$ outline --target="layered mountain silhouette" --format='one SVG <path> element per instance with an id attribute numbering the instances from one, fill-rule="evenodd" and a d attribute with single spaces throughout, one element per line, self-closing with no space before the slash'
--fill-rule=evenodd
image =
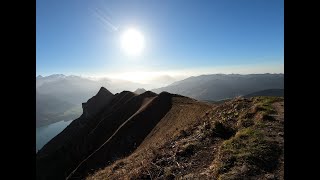
<path id="1" fill-rule="evenodd" d="M 106 87 L 110 92 L 115 93 L 121 92 L 124 90 L 134 91 L 135 90 L 142 87 L 149 89 L 151 86 L 147 84 L 141 84 L 123 80 L 107 78 L 103 78 L 95 79 L 87 77 L 72 75 L 67 76 L 62 74 L 54 74 L 52 75 L 43 77 L 39 75 L 36 79 L 36 89 L 39 93 L 51 95 L 74 104 L 80 104 L 84 102 L 94 95 L 101 86 Z"/>
<path id="2" fill-rule="evenodd" d="M 72 75 L 68 76 L 61 74 L 55 74 L 50 76 L 42 77 L 36 77 L 36 88 L 37 92 L 42 94 L 47 95 L 53 96 L 61 100 L 63 100 L 73 104 L 77 104 L 81 105 L 82 102 L 84 102 L 94 95 L 97 91 L 103 84 L 107 85 L 109 81 L 106 80 L 102 82 L 99 82 L 91 80 L 90 79 Z"/>
<path id="3" fill-rule="evenodd" d="M 268 89 L 284 89 L 284 74 L 250 74 L 246 75 L 234 74 L 214 74 L 210 75 L 203 75 L 194 77 L 190 77 L 186 79 L 176 82 L 168 86 L 156 89 L 150 90 L 157 93 L 164 91 L 171 93 L 180 94 L 185 96 L 194 98 L 200 100 L 211 100 L 216 101 L 229 98 L 233 98 L 237 96 L 241 96 L 246 95 L 251 93 Z"/>

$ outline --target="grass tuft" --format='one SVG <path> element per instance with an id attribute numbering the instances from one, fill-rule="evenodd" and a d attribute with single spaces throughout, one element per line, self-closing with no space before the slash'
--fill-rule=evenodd
<path id="1" fill-rule="evenodd" d="M 275 143 L 271 141 L 267 141 L 263 133 L 257 129 L 253 127 L 249 127 L 241 130 L 233 137 L 223 143 L 220 149 L 219 157 L 220 163 L 218 167 L 218 173 L 223 180 L 229 172 L 233 174 L 237 172 L 239 174 L 235 177 L 238 177 L 242 175 L 244 176 L 248 173 L 253 169 L 257 169 L 266 171 L 270 171 L 275 168 L 278 163 L 277 160 L 281 152 L 279 146 Z M 250 164 L 252 168 L 249 168 L 245 171 L 236 171 L 232 168 L 243 164 Z"/>

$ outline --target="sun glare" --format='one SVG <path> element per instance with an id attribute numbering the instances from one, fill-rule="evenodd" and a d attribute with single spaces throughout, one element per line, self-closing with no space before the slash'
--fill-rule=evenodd
<path id="1" fill-rule="evenodd" d="M 132 28 L 127 30 L 122 34 L 121 39 L 121 43 L 122 47 L 127 54 L 130 55 L 136 56 L 141 54 L 144 48 L 144 39 L 143 35 L 137 30 Z"/>
<path id="2" fill-rule="evenodd" d="M 144 48 L 144 39 L 143 35 L 137 30 L 132 28 L 127 30 L 123 33 L 123 34 L 121 38 L 121 45 L 125 52 L 129 55 L 136 56 L 141 54 Z"/>

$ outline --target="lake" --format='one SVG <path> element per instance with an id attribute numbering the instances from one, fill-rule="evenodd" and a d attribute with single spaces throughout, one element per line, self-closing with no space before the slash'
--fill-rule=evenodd
<path id="1" fill-rule="evenodd" d="M 41 126 L 43 127 L 36 128 L 36 152 L 40 149 L 48 142 L 54 137 L 58 134 L 72 122 L 72 120 L 68 120 L 70 121 L 61 121 L 45 126 Z"/>

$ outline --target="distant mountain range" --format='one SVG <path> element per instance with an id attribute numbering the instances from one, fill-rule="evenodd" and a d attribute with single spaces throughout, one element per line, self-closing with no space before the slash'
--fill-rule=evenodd
<path id="1" fill-rule="evenodd" d="M 275 179 L 283 179 L 283 98 L 270 97 L 259 97 L 248 99 L 240 97 L 221 104 L 212 104 L 179 95 L 166 92 L 156 93 L 149 91 L 139 94 L 128 91 L 113 94 L 102 86 L 97 94 L 82 104 L 83 112 L 81 116 L 73 121 L 61 132 L 39 150 L 36 156 L 37 180 L 82 179 L 199 179 L 220 179 L 220 177 L 233 177 L 233 179 L 264 179 L 271 176 Z"/>
<path id="2" fill-rule="evenodd" d="M 36 79 L 36 84 L 37 90 L 41 93 L 45 94 L 52 93 L 61 95 L 69 101 L 76 103 L 80 103 L 84 102 L 91 97 L 98 91 L 101 86 L 106 87 L 110 92 L 114 93 L 118 93 L 124 90 L 133 91 L 139 88 L 149 89 L 154 86 L 148 84 L 136 83 L 129 81 L 118 79 L 106 78 L 108 77 L 100 78 L 94 78 L 86 77 L 71 75 L 67 76 L 62 74 L 53 74 L 53 75 L 42 77 L 44 76 L 38 76 Z M 77 96 L 81 94 L 81 97 Z"/>
<path id="3" fill-rule="evenodd" d="M 60 99 L 76 105 L 81 105 L 81 103 L 86 101 L 91 97 L 97 92 L 101 86 L 101 83 L 98 83 L 92 80 L 91 80 L 77 76 L 68 76 L 62 75 L 58 74 L 60 75 L 53 75 L 45 77 L 37 78 L 36 81 L 36 89 L 40 94 L 53 96 Z"/>
<path id="4" fill-rule="evenodd" d="M 73 119 L 81 115 L 81 104 L 94 95 L 98 91 L 100 87 L 107 87 L 111 93 L 117 93 L 126 90 L 133 91 L 137 94 L 141 94 L 145 92 L 145 89 L 150 89 L 151 85 L 142 84 L 121 80 L 117 80 L 105 78 L 95 80 L 88 78 L 72 75 L 68 76 L 61 74 L 55 74 L 46 77 L 40 76 L 36 77 L 37 105 L 37 126 L 47 125 L 59 121 Z M 179 94 L 200 100 L 213 101 L 219 101 L 225 99 L 241 96 L 269 89 L 284 89 L 284 78 L 283 74 L 252 74 L 248 75 L 230 74 L 213 74 L 211 75 L 204 75 L 188 78 L 171 84 L 165 87 L 150 90 L 156 93 L 160 93 L 164 91 L 175 94 Z"/>
<path id="5" fill-rule="evenodd" d="M 264 90 L 256 92 L 251 93 L 244 96 L 243 97 L 247 98 L 259 96 L 271 96 L 280 97 L 284 97 L 284 89 L 268 89 Z"/>
<path id="6" fill-rule="evenodd" d="M 81 105 L 84 101 L 85 102 L 97 92 L 101 86 L 107 87 L 114 93 L 120 92 L 124 90 L 134 90 L 141 87 L 150 87 L 150 85 L 135 83 L 128 81 L 103 78 L 96 80 L 84 77 L 76 76 L 72 75 L 68 76 L 61 74 L 55 74 L 48 76 L 37 76 L 36 81 L 36 104 L 37 102 L 36 117 L 37 127 L 46 125 L 63 120 L 69 120 L 74 119 L 80 116 L 82 112 Z"/>
<path id="7" fill-rule="evenodd" d="M 207 100 L 216 101 L 233 97 L 246 95 L 254 92 L 261 91 L 268 89 L 284 89 L 284 74 L 251 74 L 247 75 L 231 74 L 213 74 L 211 75 L 203 75 L 194 77 L 190 77 L 186 79 L 176 82 L 168 86 L 156 89 L 152 89 L 151 91 L 158 93 L 165 91 L 172 93 L 179 94 L 190 97 L 200 100 Z"/>
<path id="8" fill-rule="evenodd" d="M 141 94 L 147 91 L 143 88 L 138 88 L 138 89 L 133 92 L 137 94 Z"/>

